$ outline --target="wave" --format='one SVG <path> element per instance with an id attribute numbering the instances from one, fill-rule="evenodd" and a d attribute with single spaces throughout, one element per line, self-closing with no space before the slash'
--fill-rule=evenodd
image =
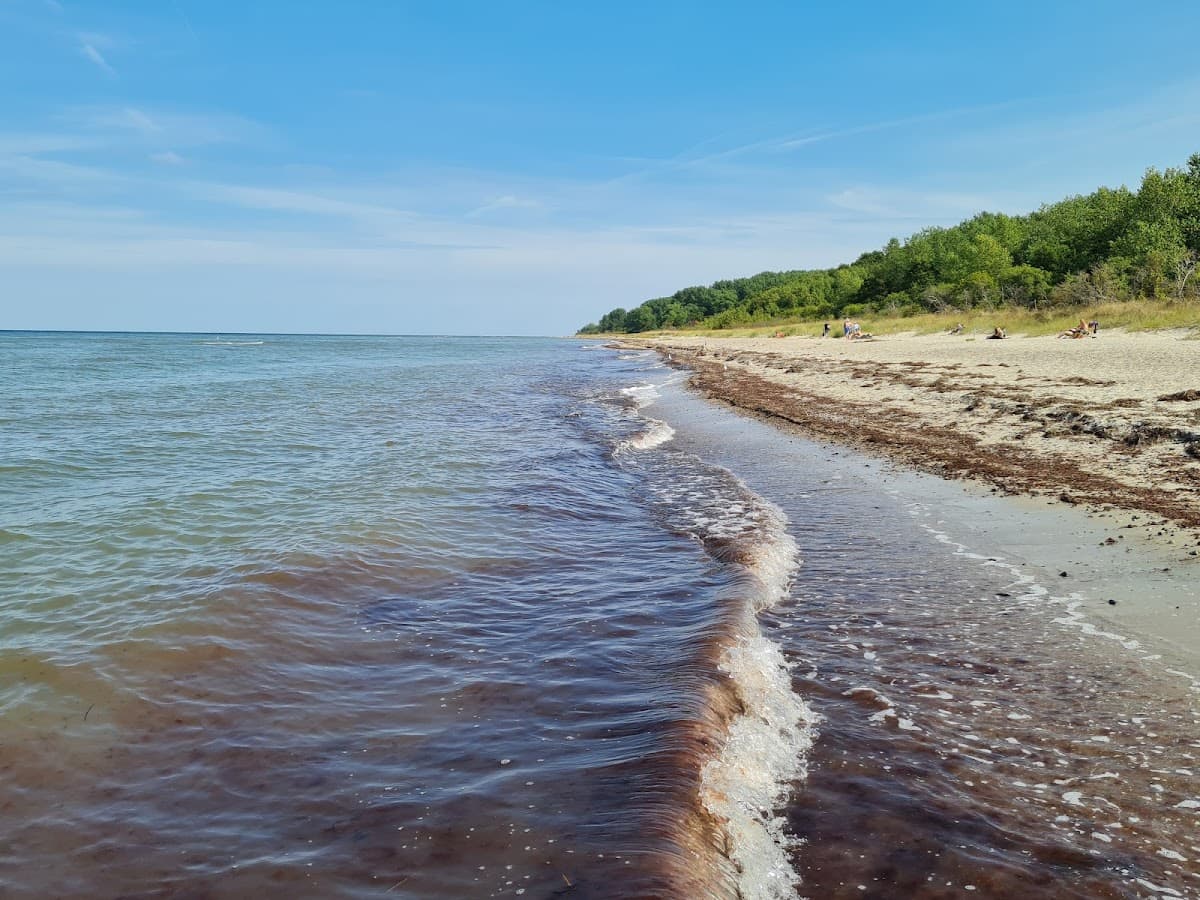
<path id="1" fill-rule="evenodd" d="M 620 393 L 623 397 L 628 398 L 634 407 L 638 409 L 648 406 L 661 396 L 657 386 L 649 383 L 621 388 Z"/>
<path id="2" fill-rule="evenodd" d="M 653 449 L 666 443 L 674 437 L 675 431 L 672 427 L 658 420 L 649 419 L 649 428 L 631 438 L 620 442 L 614 452 L 618 454 L 629 450 L 642 451 Z"/>
<path id="3" fill-rule="evenodd" d="M 731 885 L 743 900 L 794 900 L 800 878 L 790 862 L 797 844 L 777 811 L 783 808 L 794 784 L 807 777 L 806 759 L 815 734 L 816 715 L 792 689 L 790 667 L 779 646 L 762 633 L 757 616 L 784 600 L 801 559 L 782 511 L 750 489 L 731 472 L 667 444 L 676 434 L 669 424 L 644 414 L 660 397 L 660 385 L 643 383 L 620 389 L 625 413 L 646 423 L 638 433 L 617 443 L 613 456 L 622 467 L 643 472 L 652 508 L 668 530 L 697 541 L 723 571 L 716 625 L 700 640 L 694 668 L 701 686 L 701 715 L 680 725 L 679 739 L 693 751 L 678 761 L 699 774 L 688 802 L 692 805 L 679 820 L 676 844 L 708 860 L 706 895 L 722 893 L 717 884 Z M 658 453 L 632 452 L 660 448 Z"/>
<path id="4" fill-rule="evenodd" d="M 201 344 L 207 346 L 256 346 L 263 345 L 265 342 L 261 340 L 253 341 L 227 341 L 218 340 L 214 341 L 202 341 Z"/>
<path id="5" fill-rule="evenodd" d="M 806 759 L 815 734 L 816 716 L 791 687 L 790 667 L 779 646 L 762 633 L 757 615 L 783 601 L 800 562 L 798 547 L 788 532 L 785 514 L 724 469 L 706 464 L 690 454 L 675 451 L 651 464 L 653 502 L 669 529 L 698 541 L 730 576 L 721 598 L 721 622 L 708 636 L 707 658 L 716 662 L 708 698 L 709 713 L 693 725 L 700 742 L 710 748 L 701 768 L 696 805 L 689 816 L 696 824 L 680 826 L 694 833 L 704 830 L 704 823 L 714 823 L 721 833 L 718 852 L 726 859 L 714 861 L 714 879 L 731 877 L 744 900 L 793 900 L 800 879 L 789 860 L 798 843 L 776 811 L 784 806 L 793 785 L 807 776 Z"/>
<path id="6" fill-rule="evenodd" d="M 787 833 L 785 820 L 773 812 L 785 804 L 792 784 L 807 777 L 806 760 L 814 735 L 815 715 L 792 689 L 790 669 L 779 646 L 762 634 L 756 615 L 786 598 L 792 574 L 799 565 L 798 549 L 787 531 L 783 513 L 756 496 L 751 515 L 760 528 L 744 551 L 746 575 L 749 582 L 743 620 L 720 658 L 720 668 L 736 686 L 744 711 L 731 722 L 721 751 L 702 771 L 702 800 L 707 809 L 724 822 L 732 858 L 737 865 L 740 895 L 747 900 L 780 900 L 796 897 L 798 878 L 789 858 L 798 841 Z"/>

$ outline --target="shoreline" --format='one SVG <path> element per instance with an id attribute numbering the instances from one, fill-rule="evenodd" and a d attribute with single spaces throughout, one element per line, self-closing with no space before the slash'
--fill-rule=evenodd
<path id="1" fill-rule="evenodd" d="M 1170 334 L 1107 334 L 1085 341 L 1016 337 L 1003 341 L 976 341 L 948 335 L 895 337 L 867 342 L 812 338 L 659 338 L 621 340 L 622 345 L 658 350 L 674 366 L 691 370 L 691 386 L 701 394 L 813 437 L 890 458 L 947 479 L 975 481 L 999 493 L 1044 497 L 1109 516 L 1181 550 L 1184 559 L 1200 557 L 1200 343 Z M 1160 399 L 1194 392 L 1196 399 Z"/>
<path id="2" fill-rule="evenodd" d="M 786 516 L 801 560 L 787 601 L 760 616 L 762 631 L 792 665 L 792 687 L 819 718 L 803 781 L 778 814 L 788 819 L 788 833 L 805 842 L 791 856 L 805 897 L 845 893 L 859 883 L 893 893 L 919 893 L 935 873 L 937 882 L 976 885 L 985 896 L 1048 896 L 1065 866 L 1071 873 L 1075 897 L 1120 893 L 1128 872 L 1186 894 L 1181 886 L 1196 876 L 1188 865 L 1172 866 L 1158 849 L 1190 857 L 1186 804 L 1195 798 L 1184 773 L 1168 784 L 1160 780 L 1186 764 L 1200 694 L 1200 598 L 1187 571 L 1134 531 L 1116 532 L 1111 519 L 1088 518 L 1083 508 L 1017 496 L 1002 496 L 963 480 L 946 480 L 827 441 L 812 441 L 777 422 L 713 402 L 690 389 L 681 371 L 660 376 L 669 385 L 644 413 L 675 429 L 665 454 L 695 455 L 730 472 Z M 1184 763 L 1146 757 L 1153 751 L 1182 750 Z"/>
<path id="3" fill-rule="evenodd" d="M 1200 575 L 1200 461 L 1186 454 L 1186 442 L 1163 439 L 1126 442 L 1120 436 L 1169 427 L 1189 434 L 1188 420 L 1200 420 L 1200 401 L 1158 402 L 1156 398 L 1190 380 L 1200 385 L 1200 342 L 1182 342 L 1169 336 L 1109 336 L 1109 347 L 1096 340 L 1084 370 L 1071 354 L 1082 342 L 1025 337 L 944 351 L 935 338 L 895 339 L 870 345 L 818 339 L 656 339 L 622 343 L 660 352 L 672 366 L 692 372 L 687 385 L 701 396 L 836 451 L 839 447 L 891 462 L 930 480 L 931 490 L 964 525 L 992 533 L 1051 581 L 1061 580 L 1064 590 L 1082 590 L 1091 614 L 1117 631 L 1146 639 L 1194 672 L 1200 661 L 1200 591 L 1193 586 Z M 1113 404 L 1099 398 L 1091 429 L 1064 420 L 1064 406 L 1083 404 L 1062 395 L 1071 390 L 1149 397 L 1149 402 Z M 1184 355 L 1197 361 L 1165 379 L 1152 367 L 1139 373 L 1138 360 L 1165 347 L 1168 367 Z M 986 353 L 966 387 L 952 365 L 965 353 Z M 1004 396 L 1017 381 L 1031 386 L 1020 404 Z M 1106 352 L 1125 359 L 1125 365 L 1103 369 L 1096 363 Z M 1145 413 L 1156 405 L 1168 408 L 1153 419 Z M 1010 435 L 1019 429 L 1027 433 L 1020 443 Z"/>

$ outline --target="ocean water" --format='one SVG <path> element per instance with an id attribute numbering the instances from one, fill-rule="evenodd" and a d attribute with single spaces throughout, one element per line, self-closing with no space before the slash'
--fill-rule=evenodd
<path id="1" fill-rule="evenodd" d="M 658 357 L 563 340 L 4 333 L 0 348 L 0 897 L 608 897 L 1195 896 L 1200 890 L 1197 685 L 1131 640 L 1096 629 L 1072 599 L 1010 555 L 943 520 L 936 499 L 879 475 L 876 463 L 800 440 L 697 399 Z"/>

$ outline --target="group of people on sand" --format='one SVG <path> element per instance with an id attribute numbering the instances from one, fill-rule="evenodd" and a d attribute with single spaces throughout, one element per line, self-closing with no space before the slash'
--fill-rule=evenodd
<path id="1" fill-rule="evenodd" d="M 1077 325 L 1058 334 L 1057 338 L 1071 338 L 1075 339 L 1097 335 L 1099 328 L 1099 322 L 1094 320 L 1089 322 L 1082 318 Z M 1007 330 L 997 325 L 991 334 L 987 335 L 986 339 L 993 340 L 1002 340 L 1007 338 Z M 959 335 L 965 332 L 965 325 L 959 323 L 947 333 L 951 335 Z"/>
<path id="2" fill-rule="evenodd" d="M 860 323 L 852 320 L 847 316 L 843 321 L 843 334 L 844 338 L 851 341 L 873 339 L 873 335 L 867 332 L 862 331 Z"/>
<path id="3" fill-rule="evenodd" d="M 987 335 L 986 339 L 993 340 L 1002 340 L 1007 338 L 1007 333 L 1005 329 L 997 325 L 991 334 Z M 959 335 L 965 333 L 965 325 L 959 322 L 955 327 L 949 330 L 947 334 L 954 335 Z"/>
<path id="4" fill-rule="evenodd" d="M 1080 339 L 1089 336 L 1096 336 L 1099 329 L 1099 322 L 1095 320 L 1089 322 L 1081 318 L 1078 325 L 1072 328 L 1067 329 L 1056 336 L 1062 338 Z"/>

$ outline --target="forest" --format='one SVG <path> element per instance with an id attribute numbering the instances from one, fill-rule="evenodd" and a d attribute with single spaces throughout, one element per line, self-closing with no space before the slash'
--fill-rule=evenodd
<path id="1" fill-rule="evenodd" d="M 722 329 L 785 319 L 811 320 L 868 314 L 902 315 L 1009 306 L 1037 309 L 1085 306 L 1129 298 L 1194 298 L 1200 279 L 1194 277 L 1200 257 L 1200 153 L 1192 154 L 1186 168 L 1148 169 L 1137 191 L 1122 187 L 1069 197 L 1022 216 L 983 212 L 953 227 L 929 227 L 903 240 L 893 238 L 881 249 L 862 254 L 856 261 L 827 269 L 769 272 L 682 289 L 669 296 L 651 299 L 630 310 L 616 308 L 579 330 L 581 334 L 646 331 L 683 328 Z"/>

